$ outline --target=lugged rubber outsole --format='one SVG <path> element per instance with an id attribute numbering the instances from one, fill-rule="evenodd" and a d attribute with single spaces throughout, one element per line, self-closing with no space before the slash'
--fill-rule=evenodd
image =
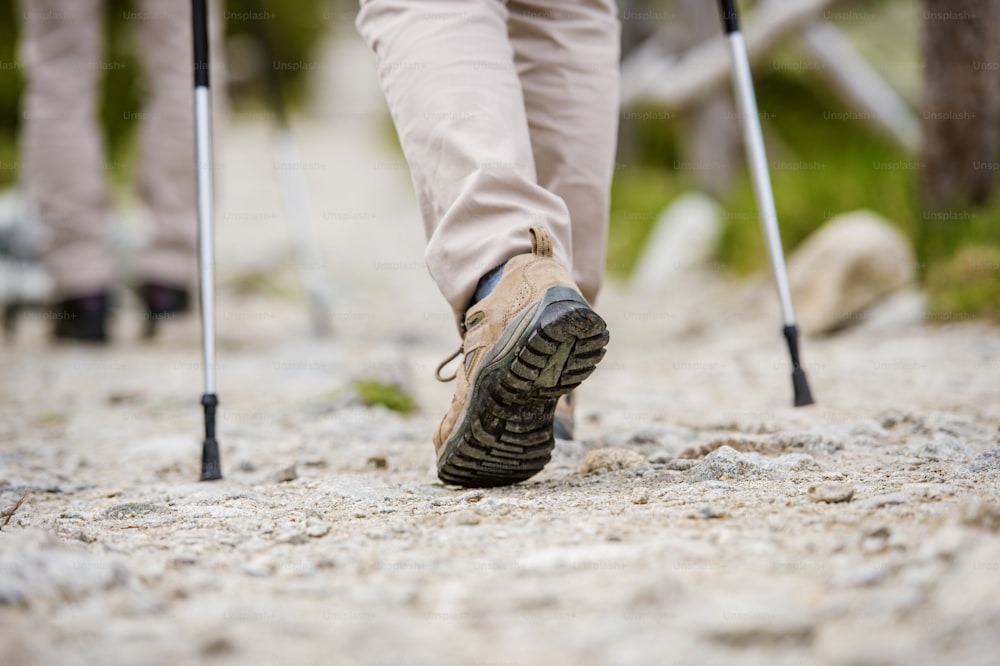
<path id="1" fill-rule="evenodd" d="M 438 465 L 438 476 L 443 482 L 468 487 L 489 487 L 513 484 L 534 476 L 549 462 L 554 445 L 553 420 L 557 398 L 576 387 L 591 374 L 604 355 L 609 336 L 605 322 L 577 293 L 564 288 L 554 288 L 549 290 L 531 321 L 508 351 L 500 358 L 483 360 L 487 364 L 471 386 L 464 418 L 459 421 L 442 450 Z M 515 320 L 509 327 L 524 326 Z"/>

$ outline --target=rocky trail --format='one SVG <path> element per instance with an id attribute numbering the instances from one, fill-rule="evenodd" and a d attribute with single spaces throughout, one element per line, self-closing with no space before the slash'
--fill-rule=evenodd
<path id="1" fill-rule="evenodd" d="M 490 490 L 461 490 L 436 481 L 430 437 L 453 388 L 433 381 L 433 368 L 457 344 L 451 320 L 423 267 L 421 232 L 405 169 L 380 137 L 379 108 L 368 71 L 362 67 L 330 89 L 314 116 L 296 129 L 336 308 L 333 339 L 312 339 L 281 219 L 263 123 L 235 121 L 225 146 L 219 219 L 219 395 L 224 481 L 199 484 L 201 363 L 196 320 L 167 321 L 156 341 L 143 341 L 137 305 L 123 294 L 111 348 L 51 347 L 44 317 L 25 315 L 17 339 L 0 352 L 0 664 L 677 664 L 996 664 L 1000 645 L 1000 329 L 977 323 L 856 327 L 835 336 L 804 340 L 804 359 L 818 404 L 794 410 L 776 306 L 766 284 L 734 285 L 700 274 L 651 298 L 612 283 L 598 306 L 613 335 L 607 358 L 580 392 L 577 441 L 559 443 L 550 466 L 524 485 Z M 400 384 L 418 407 L 410 416 L 362 403 L 352 385 L 360 377 Z M 329 60 L 358 62 L 360 44 L 341 39 Z"/>

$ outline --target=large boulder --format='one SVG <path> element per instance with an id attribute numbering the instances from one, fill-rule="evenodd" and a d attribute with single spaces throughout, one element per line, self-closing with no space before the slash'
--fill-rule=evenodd
<path id="1" fill-rule="evenodd" d="M 914 253 L 908 240 L 884 219 L 872 212 L 863 210 L 844 214 L 831 219 L 799 246 L 789 259 L 788 274 L 799 327 L 805 334 L 820 334 L 830 332 L 862 320 L 866 310 L 888 296 L 913 284 L 916 277 Z"/>

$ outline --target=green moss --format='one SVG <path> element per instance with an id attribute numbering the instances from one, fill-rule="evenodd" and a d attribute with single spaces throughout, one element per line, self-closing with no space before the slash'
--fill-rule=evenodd
<path id="1" fill-rule="evenodd" d="M 50 411 L 46 411 L 36 417 L 35 423 L 42 427 L 46 427 L 59 428 L 64 427 L 68 424 L 69 420 L 68 416 L 64 412 Z"/>
<path id="2" fill-rule="evenodd" d="M 417 407 L 415 400 L 397 384 L 374 379 L 359 379 L 354 382 L 353 387 L 363 404 L 367 406 L 381 405 L 390 410 L 403 414 L 409 414 L 415 411 Z"/>
<path id="3" fill-rule="evenodd" d="M 271 266 L 258 269 L 250 269 L 238 274 L 231 279 L 228 286 L 241 295 L 247 296 L 252 295 L 274 298 L 289 301 L 294 301 L 302 299 L 302 291 L 300 286 L 289 273 L 279 266 Z"/>

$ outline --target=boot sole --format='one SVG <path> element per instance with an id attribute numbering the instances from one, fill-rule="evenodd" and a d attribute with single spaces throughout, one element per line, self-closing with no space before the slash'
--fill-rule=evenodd
<path id="1" fill-rule="evenodd" d="M 549 462 L 554 445 L 553 422 L 556 403 L 560 396 L 574 389 L 591 374 L 605 353 L 609 337 L 605 321 L 572 289 L 557 287 L 548 290 L 538 305 L 525 311 L 509 325 L 482 363 L 482 370 L 473 382 L 465 410 L 438 458 L 438 477 L 445 483 L 471 487 L 491 487 L 513 484 L 534 476 Z"/>

